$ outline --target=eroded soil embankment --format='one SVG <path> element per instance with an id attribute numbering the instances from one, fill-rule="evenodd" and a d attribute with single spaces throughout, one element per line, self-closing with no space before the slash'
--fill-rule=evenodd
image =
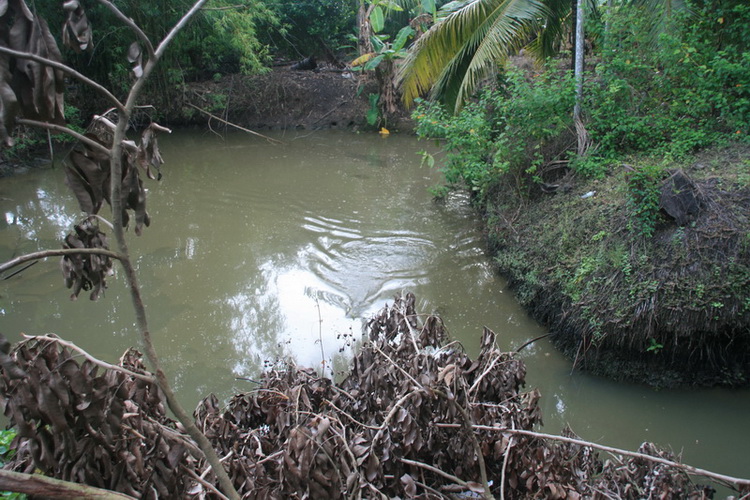
<path id="1" fill-rule="evenodd" d="M 749 146 L 737 145 L 706 152 L 684 168 L 700 206 L 698 212 L 680 223 L 661 210 L 654 236 L 647 238 L 633 233 L 625 189 L 628 170 L 621 167 L 602 180 L 586 183 L 574 180 L 554 194 L 541 194 L 521 206 L 500 187 L 487 208 L 490 241 L 501 272 L 508 276 L 520 300 L 534 316 L 550 328 L 555 342 L 580 368 L 620 380 L 633 380 L 660 386 L 691 384 L 745 386 L 750 378 L 750 181 L 748 170 Z"/>

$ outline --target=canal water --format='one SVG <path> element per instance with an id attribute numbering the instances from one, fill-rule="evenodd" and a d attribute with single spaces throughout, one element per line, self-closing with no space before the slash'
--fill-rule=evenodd
<path id="1" fill-rule="evenodd" d="M 363 321 L 403 291 L 415 292 L 421 312 L 441 314 L 452 336 L 475 355 L 483 325 L 496 332 L 501 348 L 511 350 L 546 332 L 521 309 L 485 254 L 482 233 L 463 195 L 453 195 L 441 203 L 434 202 L 428 189 L 442 181 L 439 173 L 421 165 L 419 150 L 435 148 L 411 137 L 333 131 L 277 133 L 278 145 L 249 135 L 194 132 L 178 132 L 159 139 L 166 162 L 161 182 L 145 180 L 152 223 L 139 238 L 130 231 L 129 245 L 138 267 L 153 338 L 183 402 L 190 408 L 211 391 L 226 399 L 234 393 L 255 387 L 241 377 L 256 378 L 266 365 L 291 356 L 297 364 L 335 372 L 343 371 L 353 344 L 359 337 Z M 645 440 L 680 451 L 686 463 L 731 475 L 750 477 L 750 390 L 663 390 L 612 382 L 578 372 L 544 339 L 522 350 L 528 367 L 527 386 L 540 388 L 546 432 L 557 433 L 567 423 L 583 438 L 612 446 L 635 449 Z M 55 257 L 0 282 L 0 331 L 15 342 L 25 334 L 55 333 L 107 361 L 115 362 L 127 347 L 140 345 L 121 272 L 110 278 L 107 292 L 98 302 L 90 302 L 85 294 L 71 302 Z M 40 249 L 55 248 L 82 213 L 65 185 L 61 167 L 37 169 L 0 181 L 0 261 Z"/>

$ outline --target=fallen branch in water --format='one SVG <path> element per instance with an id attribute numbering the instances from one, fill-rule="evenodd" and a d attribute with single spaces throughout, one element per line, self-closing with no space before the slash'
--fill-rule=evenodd
<path id="1" fill-rule="evenodd" d="M 271 142 L 278 144 L 284 144 L 283 142 L 265 135 L 259 133 L 228 121 L 221 118 L 191 103 L 187 103 L 189 106 L 194 108 L 200 112 L 227 125 L 231 126 L 248 133 L 252 134 L 265 139 Z"/>
<path id="2" fill-rule="evenodd" d="M 512 429 L 482 425 L 473 425 L 472 427 L 477 430 L 495 431 L 508 434 L 522 435 L 568 443 L 596 449 L 616 455 L 622 455 L 649 461 L 684 470 L 690 474 L 704 476 L 731 488 L 740 490 L 750 488 L 750 479 L 739 478 L 713 472 L 678 462 L 638 452 L 635 452 L 568 437 L 519 429 Z M 462 424 L 448 423 L 435 423 L 436 427 L 447 428 L 460 428 Z"/>
<path id="3" fill-rule="evenodd" d="M 122 254 L 112 251 L 100 248 L 62 248 L 58 249 L 52 249 L 34 252 L 17 257 L 4 263 L 0 264 L 0 273 L 26 262 L 43 259 L 48 257 L 72 255 L 103 255 L 118 260 L 124 258 Z"/>

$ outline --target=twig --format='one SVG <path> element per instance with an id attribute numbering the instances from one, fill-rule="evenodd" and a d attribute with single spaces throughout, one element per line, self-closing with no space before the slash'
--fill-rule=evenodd
<path id="1" fill-rule="evenodd" d="M 371 341 L 370 344 L 374 350 L 380 354 L 388 360 L 391 364 L 393 366 L 403 373 L 406 377 L 412 381 L 414 385 L 424 391 L 424 387 L 413 377 L 405 370 L 397 364 L 384 352 L 379 348 Z"/>
<path id="2" fill-rule="evenodd" d="M 101 222 L 105 224 L 110 230 L 114 228 L 113 227 L 112 223 L 105 218 L 97 214 L 92 214 L 88 217 L 92 217 L 97 219 Z"/>
<path id="3" fill-rule="evenodd" d="M 80 73 L 74 69 L 60 62 L 48 59 L 29 52 L 23 52 L 14 50 L 0 45 L 0 53 L 6 54 L 21 59 L 28 59 L 59 70 L 73 77 L 102 94 L 113 104 L 120 110 L 124 110 L 124 105 L 108 90 L 100 84 Z"/>
<path id="4" fill-rule="evenodd" d="M 450 397 L 444 392 L 433 388 L 433 392 L 446 400 L 455 407 L 462 417 L 463 425 L 473 444 L 480 472 L 480 476 L 484 493 L 484 498 L 488 500 L 495 500 L 490 489 L 487 472 L 486 465 L 481 447 L 473 431 L 474 425 L 469 414 L 464 407 L 458 404 L 455 397 Z"/>
<path id="5" fill-rule="evenodd" d="M 322 326 L 323 322 L 319 300 L 316 296 L 315 300 L 318 314 L 319 324 L 319 342 L 321 354 L 321 364 L 322 368 L 321 372 L 321 376 L 325 376 L 325 372 L 326 362 L 322 336 Z"/>
<path id="6" fill-rule="evenodd" d="M 415 479 L 414 482 L 421 487 L 426 490 L 441 498 L 451 498 L 426 484 Z"/>
<path id="7" fill-rule="evenodd" d="M 465 481 L 438 468 L 428 464 L 409 459 L 403 458 L 398 458 L 399 461 L 408 465 L 416 466 L 425 469 L 442 476 L 470 490 L 469 484 Z"/>
<path id="8" fill-rule="evenodd" d="M 415 331 L 409 321 L 409 315 L 407 314 L 406 305 L 404 302 L 401 302 L 399 306 L 399 311 L 402 315 L 403 319 L 407 326 L 410 334 L 410 338 L 412 342 L 413 346 L 415 350 L 415 354 L 420 352 L 420 350 L 416 340 Z"/>
<path id="9" fill-rule="evenodd" d="M 130 18 L 125 15 L 112 3 L 106 0 L 99 0 L 99 2 L 105 6 L 122 22 L 134 31 L 136 35 L 146 46 L 150 60 L 155 57 L 155 52 L 151 41 L 135 22 Z"/>
<path id="10" fill-rule="evenodd" d="M 382 426 L 371 426 L 363 423 L 359 421 L 352 416 L 348 413 L 335 405 L 332 401 L 326 399 L 325 401 L 327 405 L 331 407 L 337 411 L 341 414 L 345 416 L 360 427 L 367 428 L 373 430 L 380 430 Z"/>
<path id="11" fill-rule="evenodd" d="M 180 466 L 184 469 L 183 470 L 187 472 L 190 477 L 197 482 L 210 490 L 215 494 L 222 500 L 229 500 L 229 498 L 222 494 L 215 486 L 211 484 L 207 481 L 199 476 L 192 470 L 184 466 Z"/>
<path id="12" fill-rule="evenodd" d="M 395 414 L 397 409 L 401 408 L 408 398 L 409 398 L 415 394 L 424 391 L 421 389 L 415 389 L 400 398 L 393 406 L 384 420 L 380 427 L 378 431 L 373 438 L 370 445 L 370 452 L 373 453 L 375 446 L 384 433 L 387 427 L 389 422 Z"/>
<path id="13" fill-rule="evenodd" d="M 517 353 L 529 345 L 536 342 L 537 341 L 543 339 L 552 335 L 551 331 L 550 333 L 545 334 L 534 338 L 526 342 L 515 350 L 514 352 Z"/>
<path id="14" fill-rule="evenodd" d="M 129 376 L 143 380 L 150 383 L 157 383 L 153 376 L 137 373 L 120 366 L 111 364 L 94 357 L 86 351 L 79 347 L 73 343 L 52 335 L 46 335 L 36 336 L 24 335 L 22 336 L 28 340 L 53 342 L 77 352 L 93 363 L 106 369 L 123 373 Z"/>
<path id="15" fill-rule="evenodd" d="M 649 461 L 684 470 L 690 474 L 703 476 L 712 479 L 729 487 L 734 488 L 746 488 L 750 487 L 750 479 L 739 478 L 713 472 L 659 457 L 603 445 L 579 439 L 525 430 L 504 428 L 500 427 L 481 425 L 473 425 L 473 429 L 493 431 L 504 433 L 522 435 L 544 439 L 554 440 L 596 449 L 610 453 L 614 455 L 622 455 Z M 451 428 L 457 428 L 461 424 L 436 423 L 436 427 Z"/>
<path id="16" fill-rule="evenodd" d="M 492 360 L 489 365 L 479 377 L 475 381 L 472 385 L 467 392 L 467 396 L 474 392 L 485 376 L 493 369 L 497 362 L 501 357 L 500 353 L 495 353 Z"/>
<path id="17" fill-rule="evenodd" d="M 51 123 L 34 120 L 20 118 L 15 121 L 20 124 L 43 129 L 50 130 L 67 134 L 82 142 L 101 153 L 105 154 L 109 156 L 111 152 L 108 148 L 93 140 L 67 127 Z"/>
<path id="18" fill-rule="evenodd" d="M 505 500 L 504 488 L 505 490 L 505 481 L 507 469 L 507 463 L 509 458 L 510 452 L 513 446 L 514 442 L 514 436 L 511 436 L 508 441 L 508 445 L 505 451 L 505 455 L 503 458 L 503 464 L 501 473 L 500 494 L 500 500 Z"/>
<path id="19" fill-rule="evenodd" d="M 3 280 L 7 280 L 17 275 L 36 264 L 40 261 L 36 260 L 34 261 L 33 261 L 29 264 L 18 270 L 2 278 Z"/>
<path id="20" fill-rule="evenodd" d="M 205 114 L 227 125 L 232 126 L 238 129 L 251 134 L 265 139 L 271 142 L 279 144 L 284 144 L 283 142 L 265 135 L 259 133 L 243 127 L 223 119 L 193 104 L 188 102 L 187 105 L 194 108 L 200 112 Z"/>

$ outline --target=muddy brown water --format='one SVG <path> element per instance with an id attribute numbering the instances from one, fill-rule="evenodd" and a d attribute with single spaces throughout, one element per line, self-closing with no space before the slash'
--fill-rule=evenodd
<path id="1" fill-rule="evenodd" d="M 421 311 L 441 314 L 452 336 L 475 355 L 483 325 L 497 332 L 501 348 L 513 349 L 546 332 L 523 312 L 485 254 L 481 231 L 463 196 L 453 195 L 443 204 L 434 203 L 427 188 L 440 182 L 440 174 L 421 166 L 418 151 L 433 147 L 412 137 L 330 131 L 277 133 L 283 146 L 245 135 L 180 132 L 161 139 L 165 175 L 161 182 L 147 181 L 152 226 L 128 241 L 138 266 L 152 333 L 167 369 L 185 404 L 190 408 L 211 391 L 226 399 L 235 391 L 252 390 L 254 384 L 236 377 L 256 378 L 266 363 L 291 355 L 300 364 L 339 372 L 346 368 L 347 354 L 360 333 L 362 322 L 402 290 L 415 292 Z M 571 370 L 571 365 L 544 339 L 524 349 L 528 386 L 540 388 L 546 432 L 556 433 L 568 422 L 581 437 L 612 446 L 635 449 L 646 440 L 681 451 L 685 462 L 734 476 L 750 477 L 750 390 L 655 390 L 641 386 L 610 382 Z M 111 277 L 106 295 L 95 304 L 84 295 L 74 303 L 63 286 L 57 259 L 48 259 L 0 283 L 0 330 L 14 342 L 24 334 L 54 333 L 113 363 L 128 346 L 138 345 L 133 316 L 121 274 Z M 0 180 L 0 261 L 23 253 L 58 246 L 80 213 L 64 183 L 63 170 L 46 168 Z"/>

